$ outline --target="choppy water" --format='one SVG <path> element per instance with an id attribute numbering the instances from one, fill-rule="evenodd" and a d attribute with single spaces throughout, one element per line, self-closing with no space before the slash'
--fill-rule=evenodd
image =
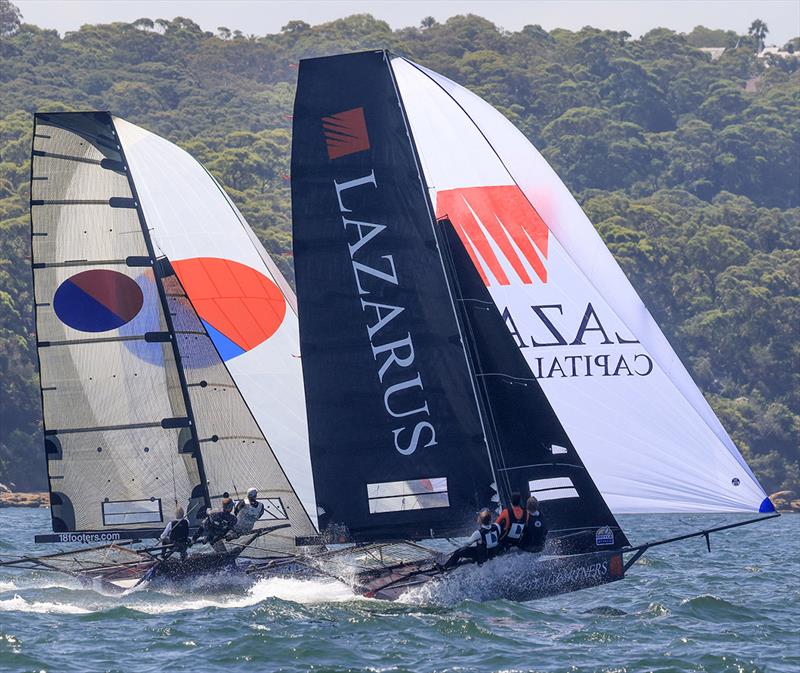
<path id="1" fill-rule="evenodd" d="M 100 595 L 58 576 L 34 573 L 13 574 L 0 567 L 0 671 L 262 672 L 267 671 L 443 671 L 464 673 L 474 671 L 733 672 L 797 673 L 800 669 L 800 588 L 798 562 L 800 515 L 786 515 L 779 519 L 713 536 L 710 555 L 701 539 L 651 550 L 621 583 L 524 604 L 501 601 L 479 603 L 462 599 L 470 590 L 454 582 L 443 603 L 440 591 L 435 605 L 420 592 L 397 604 L 359 598 L 338 583 L 272 579 L 247 587 L 195 587 L 193 593 L 139 591 L 118 599 Z M 46 510 L 0 510 L 0 556 L 54 550 L 31 545 L 34 532 L 48 532 L 49 520 Z M 716 516 L 623 516 L 620 521 L 633 541 L 642 542 L 737 518 Z M 480 582 L 480 575 L 471 572 L 465 582 Z M 492 572 L 489 563 L 480 572 Z"/>

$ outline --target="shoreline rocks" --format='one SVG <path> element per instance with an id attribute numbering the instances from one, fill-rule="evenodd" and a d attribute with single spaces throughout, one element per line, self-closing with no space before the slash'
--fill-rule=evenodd
<path id="1" fill-rule="evenodd" d="M 15 507 L 49 507 L 49 494 L 46 492 L 0 492 L 0 508 Z"/>
<path id="2" fill-rule="evenodd" d="M 791 490 L 784 490 L 771 494 L 769 497 L 775 507 L 776 510 L 780 512 L 796 512 L 800 511 L 800 499 L 798 499 L 795 491 Z"/>

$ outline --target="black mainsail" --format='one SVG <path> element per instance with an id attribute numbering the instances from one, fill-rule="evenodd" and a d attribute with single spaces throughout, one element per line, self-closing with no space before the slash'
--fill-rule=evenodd
<path id="1" fill-rule="evenodd" d="M 475 397 L 432 226 L 431 211 L 421 181 L 402 112 L 382 52 L 301 62 L 294 117 L 292 160 L 293 233 L 302 358 L 312 461 L 321 524 L 344 524 L 355 539 L 400 539 L 464 534 L 477 509 L 490 501 L 492 478 Z"/>

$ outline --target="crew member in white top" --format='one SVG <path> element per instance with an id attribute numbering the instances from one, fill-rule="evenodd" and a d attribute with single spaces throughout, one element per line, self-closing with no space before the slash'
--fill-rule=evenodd
<path id="1" fill-rule="evenodd" d="M 502 530 L 499 525 L 492 522 L 492 514 L 487 508 L 480 512 L 478 519 L 479 527 L 469 539 L 466 545 L 456 550 L 444 564 L 441 569 L 448 569 L 458 564 L 461 559 L 466 559 L 479 564 L 490 558 L 494 557 L 500 549 L 499 543 Z"/>
<path id="2" fill-rule="evenodd" d="M 261 517 L 265 510 L 263 503 L 259 502 L 257 498 L 258 493 L 256 488 L 252 487 L 248 489 L 246 498 L 239 501 L 234 508 L 234 513 L 237 517 L 237 522 L 232 531 L 233 536 L 236 537 L 252 532 L 256 523 Z"/>

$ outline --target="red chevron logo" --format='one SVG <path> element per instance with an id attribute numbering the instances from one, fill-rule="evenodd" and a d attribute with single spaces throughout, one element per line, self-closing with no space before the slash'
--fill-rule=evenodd
<path id="1" fill-rule="evenodd" d="M 359 107 L 322 118 L 323 127 L 329 159 L 333 160 L 351 154 L 369 149 L 370 147 L 363 107 Z"/>
<path id="2" fill-rule="evenodd" d="M 451 189 L 438 192 L 436 203 L 437 218 L 448 217 L 454 226 L 476 268 L 487 286 L 491 284 L 508 285 L 517 283 L 532 284 L 536 278 L 540 283 L 547 283 L 548 228 L 534 208 L 516 185 L 492 186 Z"/>

